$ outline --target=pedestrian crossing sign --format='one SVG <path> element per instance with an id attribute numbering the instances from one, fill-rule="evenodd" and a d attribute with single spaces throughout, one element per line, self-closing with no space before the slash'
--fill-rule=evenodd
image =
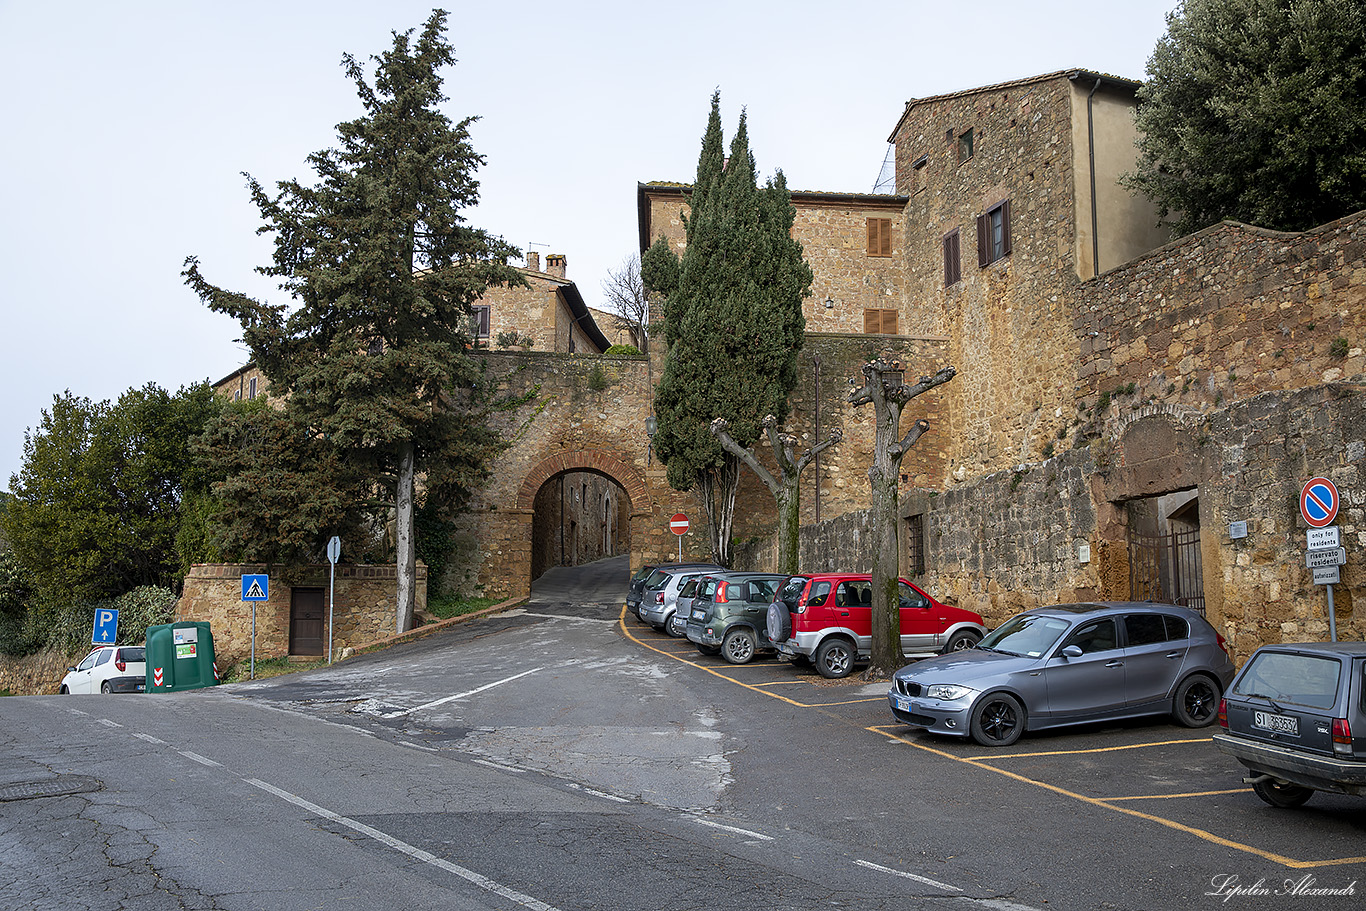
<path id="1" fill-rule="evenodd" d="M 245 574 L 241 576 L 242 584 L 242 601 L 269 601 L 269 579 L 267 574 Z"/>

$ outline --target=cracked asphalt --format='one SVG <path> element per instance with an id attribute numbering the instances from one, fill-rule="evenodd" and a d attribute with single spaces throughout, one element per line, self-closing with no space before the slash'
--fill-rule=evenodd
<path id="1" fill-rule="evenodd" d="M 735 670 L 621 617 L 627 568 L 621 558 L 543 576 L 523 607 L 316 671 L 205 690 L 154 696 L 0 698 L 0 909 L 283 911 L 356 908 L 665 911 L 702 908 L 821 909 L 1160 909 L 1222 904 L 1204 893 L 1220 869 L 1256 878 L 1245 857 L 959 761 L 939 742 L 922 749 L 876 732 L 888 723 L 884 684 L 830 683 L 767 659 Z"/>

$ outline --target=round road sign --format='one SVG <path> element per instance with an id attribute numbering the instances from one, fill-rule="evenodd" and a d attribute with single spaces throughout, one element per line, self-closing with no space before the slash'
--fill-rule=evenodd
<path id="1" fill-rule="evenodd" d="M 1308 481 L 1302 489 L 1300 497 L 1300 507 L 1303 518 L 1311 527 L 1318 528 L 1326 527 L 1334 521 L 1339 507 L 1339 493 L 1332 481 L 1323 477 L 1317 477 Z"/>
<path id="2" fill-rule="evenodd" d="M 689 521 L 686 515 L 682 513 L 678 513 L 673 515 L 670 521 L 670 530 L 676 535 L 680 536 L 686 533 L 689 528 Z"/>

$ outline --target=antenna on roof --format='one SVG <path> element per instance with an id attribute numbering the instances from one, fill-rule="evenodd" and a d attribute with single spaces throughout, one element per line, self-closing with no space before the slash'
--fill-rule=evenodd
<path id="1" fill-rule="evenodd" d="M 872 191 L 874 194 L 885 193 L 895 193 L 896 174 L 895 159 L 895 144 L 888 143 L 887 148 L 882 165 Z"/>

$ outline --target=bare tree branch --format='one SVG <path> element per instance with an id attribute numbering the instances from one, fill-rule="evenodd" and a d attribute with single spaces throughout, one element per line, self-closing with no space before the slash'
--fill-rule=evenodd
<path id="1" fill-rule="evenodd" d="M 613 328 L 630 333 L 636 347 L 643 353 L 648 353 L 649 299 L 641 278 L 639 256 L 634 254 L 625 258 L 618 269 L 610 269 L 602 284 L 608 307 L 613 313 Z"/>

